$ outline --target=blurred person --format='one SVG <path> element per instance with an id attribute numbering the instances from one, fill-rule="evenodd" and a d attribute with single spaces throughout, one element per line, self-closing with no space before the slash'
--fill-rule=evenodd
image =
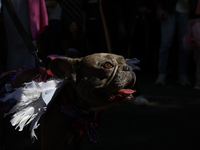
<path id="1" fill-rule="evenodd" d="M 14 23 L 14 22 L 9 13 L 2 0 L 2 8 L 1 12 L 3 25 L 5 25 L 1 28 L 5 30 L 5 35 L 4 37 L 7 45 L 6 48 L 7 55 L 5 55 L 4 56 L 1 48 L 1 56 L 2 54 L 5 58 L 7 56 L 7 68 L 5 71 L 17 70 L 20 66 L 34 67 L 35 65 L 35 60 L 34 56 L 30 54 L 30 51 L 27 46 Z M 44 0 L 10 0 L 16 13 L 16 14 L 24 29 L 34 44 L 38 37 L 43 31 L 45 26 L 48 24 L 48 20 L 46 8 Z M 0 120 L 1 118 L 0 133 L 1 134 L 0 141 L 1 139 L 0 145 L 0 149 L 7 149 L 5 141 L 5 135 L 6 135 L 8 131 L 4 128 L 7 124 L 3 123 L 3 111 L 1 111 L 1 115 Z"/>
<path id="2" fill-rule="evenodd" d="M 136 1 L 134 0 L 125 0 L 127 1 L 119 0 L 104 0 L 106 1 L 102 1 L 102 5 L 106 22 L 110 39 L 110 46 L 112 50 L 112 52 L 117 54 L 122 55 L 125 57 L 128 57 L 129 50 L 132 36 L 133 35 L 134 25 L 136 14 Z"/>
<path id="3" fill-rule="evenodd" d="M 200 48 L 199 48 L 195 51 L 196 61 L 196 77 L 195 82 L 194 89 L 200 90 Z"/>
<path id="4" fill-rule="evenodd" d="M 178 63 L 178 83 L 183 86 L 191 85 L 191 83 L 188 78 L 187 74 L 189 61 L 190 56 L 188 51 L 187 51 L 183 48 L 182 39 L 183 38 L 186 31 L 189 19 L 190 7 L 190 2 L 192 1 L 186 0 L 157 0 L 157 17 L 161 22 L 161 41 L 159 53 L 158 68 L 158 77 L 155 83 L 155 84 L 160 85 L 164 85 L 166 84 L 167 70 L 169 51 L 172 46 L 172 43 L 175 36 L 177 37 L 178 55 L 178 59 L 177 57 Z"/>
<path id="5" fill-rule="evenodd" d="M 157 68 L 157 54 L 159 46 L 160 34 L 160 23 L 156 18 L 156 5 L 154 0 L 136 0 L 136 14 L 134 28 L 131 41 L 130 52 L 129 56 L 138 58 L 141 62 L 140 66 L 141 66 L 143 72 L 146 71 L 153 71 L 155 72 Z M 152 65 L 151 66 L 151 67 L 148 66 Z"/>
<path id="6" fill-rule="evenodd" d="M 200 44 L 197 46 L 199 46 L 197 50 L 196 51 L 196 77 L 195 84 L 194 88 L 198 90 L 200 90 Z M 196 12 L 195 12 L 198 16 L 199 19 L 200 17 L 200 0 L 198 0 L 197 9 L 196 7 Z M 200 28 L 200 26 L 199 26 L 198 30 L 200 30 L 199 28 Z M 199 37 L 199 33 L 198 36 Z M 197 39 L 199 40 L 200 40 L 200 39 Z"/>
<path id="7" fill-rule="evenodd" d="M 83 34 L 85 34 L 85 36 L 88 42 L 89 48 L 89 53 L 108 52 L 105 37 L 105 29 L 103 23 L 101 14 L 100 9 L 100 4 L 101 6 L 100 0 L 83 0 L 82 3 L 83 24 Z"/>
<path id="8" fill-rule="evenodd" d="M 6 35 L 7 45 L 7 70 L 14 70 L 23 65 L 28 66 L 35 66 L 35 60 L 34 56 L 30 54 L 30 50 L 29 50 L 24 42 L 23 38 L 21 36 L 8 12 L 6 7 L 3 6 L 2 12 L 4 25 Z M 45 5 L 44 0 L 11 0 L 17 15 L 23 26 L 28 35 L 30 36 L 34 44 L 38 36 L 43 32 L 44 28 L 48 23 L 48 21 L 46 9 Z"/>
<path id="9" fill-rule="evenodd" d="M 195 2 L 194 0 L 193 9 L 194 9 L 192 17 L 189 22 L 187 31 L 183 40 L 184 47 L 189 51 L 194 52 L 194 60 L 196 64 L 196 69 L 195 82 L 194 89 L 200 90 L 200 0 L 196 0 Z"/>
<path id="10" fill-rule="evenodd" d="M 7 51 L 6 40 L 5 36 L 6 36 L 4 28 L 4 24 L 2 16 L 1 10 L 0 11 L 0 48 L 1 52 L 0 59 L 0 75 L 3 71 L 4 73 L 7 69 L 6 67 L 7 65 Z M 0 9 L 1 9 L 1 4 L 0 5 Z"/>
<path id="11" fill-rule="evenodd" d="M 71 52 L 78 54 L 77 56 L 82 57 L 87 55 L 88 51 L 87 41 L 86 40 L 83 34 L 82 33 L 81 27 L 77 22 L 73 21 L 72 21 L 69 26 L 68 28 L 68 32 L 64 38 L 62 45 L 62 46 L 64 50 L 65 55 L 70 52 L 71 54 Z"/>
<path id="12" fill-rule="evenodd" d="M 62 13 L 62 9 L 60 5 L 57 1 L 58 0 L 45 0 L 46 7 L 48 15 L 48 26 L 46 26 L 44 31 L 40 36 L 38 40 L 40 52 L 41 57 L 44 59 L 45 59 L 47 55 L 52 54 L 57 54 L 61 55 L 62 53 L 61 43 L 62 37 L 62 25 L 61 21 Z"/>

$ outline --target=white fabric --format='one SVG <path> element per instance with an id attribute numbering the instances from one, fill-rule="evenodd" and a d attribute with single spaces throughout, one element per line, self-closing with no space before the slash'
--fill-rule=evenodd
<path id="1" fill-rule="evenodd" d="M 11 120 L 11 124 L 17 128 L 15 129 L 20 128 L 17 130 L 22 131 L 25 126 L 31 123 L 30 129 L 32 138 L 37 138 L 34 131 L 39 125 L 38 122 L 40 118 L 45 112 L 48 105 L 52 99 L 57 89 L 61 86 L 63 82 L 62 81 L 64 80 L 50 80 L 46 82 L 39 82 L 39 83 L 34 81 L 27 83 L 25 83 L 25 86 L 20 88 L 16 88 L 14 92 L 8 94 L 1 100 L 4 101 L 4 102 L 9 99 L 13 98 L 13 99 L 17 100 L 17 103 L 6 115 L 14 113 Z"/>

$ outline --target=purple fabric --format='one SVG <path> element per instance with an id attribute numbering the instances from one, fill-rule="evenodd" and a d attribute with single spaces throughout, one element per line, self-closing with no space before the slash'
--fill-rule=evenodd
<path id="1" fill-rule="evenodd" d="M 60 110 L 62 112 L 69 117 L 76 119 L 81 122 L 85 125 L 85 128 L 84 129 L 88 136 L 91 142 L 95 142 L 94 143 L 98 141 L 99 139 L 98 133 L 97 132 L 94 126 L 90 124 L 90 123 L 86 118 L 75 105 L 71 104 L 68 104 L 67 107 L 65 105 L 61 105 L 61 106 L 55 103 L 54 102 L 54 106 Z"/>

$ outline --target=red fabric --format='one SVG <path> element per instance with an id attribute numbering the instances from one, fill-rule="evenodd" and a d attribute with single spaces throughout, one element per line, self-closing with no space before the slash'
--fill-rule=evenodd
<path id="1" fill-rule="evenodd" d="M 50 71 L 52 70 L 48 69 L 47 72 L 48 75 L 53 76 L 55 75 Z"/>
<path id="2" fill-rule="evenodd" d="M 69 117 L 69 118 L 72 122 L 72 126 L 75 131 L 75 132 L 79 134 L 80 138 L 86 134 L 85 130 L 86 126 L 83 121 L 75 119 L 73 119 Z M 99 126 L 99 121 L 97 112 L 96 112 L 89 114 L 87 118 L 86 117 L 87 121 L 91 124 L 89 125 L 93 126 L 94 128 L 98 128 Z"/>
<path id="3" fill-rule="evenodd" d="M 19 67 L 17 70 L 13 70 L 8 72 L 1 73 L 3 74 L 0 76 L 0 97 L 4 95 L 6 92 L 5 88 L 5 84 L 10 83 L 13 85 L 16 77 L 20 74 L 27 70 L 35 69 L 34 67 L 30 67 L 23 66 Z M 35 75 L 32 79 L 33 80 L 37 82 L 39 82 L 43 81 L 45 82 L 50 76 L 54 76 L 53 75 L 50 71 L 51 70 L 46 70 L 46 68 L 39 68 L 39 73 Z"/>
<path id="4" fill-rule="evenodd" d="M 21 66 L 21 67 L 16 70 L 11 71 L 7 72 L 4 72 L 0 77 L 0 98 L 4 97 L 4 95 L 8 93 L 8 90 L 6 88 L 6 84 L 8 84 L 12 87 L 11 88 L 12 91 L 13 85 L 17 76 L 27 70 L 31 70 L 36 68 L 32 67 Z M 47 68 L 39 68 L 39 72 L 33 76 L 31 80 L 33 80 L 37 82 L 46 81 L 49 77 L 53 75 L 54 74 L 50 74 L 46 69 Z M 5 113 L 9 112 L 12 107 L 16 104 L 16 101 L 13 99 L 9 99 L 8 101 L 4 102 L 0 102 L 0 111 L 4 112 Z"/>

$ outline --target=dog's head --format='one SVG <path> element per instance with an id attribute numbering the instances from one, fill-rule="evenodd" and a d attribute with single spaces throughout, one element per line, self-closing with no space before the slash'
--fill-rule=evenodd
<path id="1" fill-rule="evenodd" d="M 135 91 L 131 89 L 136 81 L 136 77 L 131 67 L 126 64 L 124 57 L 114 54 L 100 53 L 89 55 L 83 58 L 77 58 L 71 59 L 73 58 L 62 57 L 54 59 L 50 64 L 50 68 L 53 74 L 59 78 L 65 78 L 69 90 L 77 95 L 76 101 L 79 105 L 83 105 L 91 110 L 97 110 L 115 104 L 121 104 L 128 101 L 133 100 L 133 95 L 131 94 Z"/>

